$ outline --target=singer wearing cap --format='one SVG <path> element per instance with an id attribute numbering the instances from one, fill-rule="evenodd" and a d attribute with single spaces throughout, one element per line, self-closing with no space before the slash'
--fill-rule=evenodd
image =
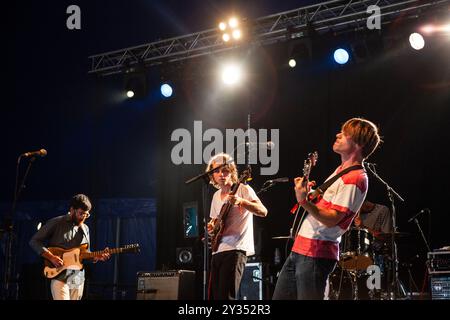
<path id="1" fill-rule="evenodd" d="M 253 214 L 264 218 L 267 214 L 267 210 L 261 202 L 252 188 L 243 181 L 238 185 L 238 174 L 236 166 L 228 154 L 222 153 L 216 155 L 210 159 L 206 171 L 219 168 L 210 175 L 210 183 L 219 190 L 214 193 L 211 204 L 210 215 L 211 219 L 208 225 L 208 231 L 212 237 L 212 252 L 209 289 L 209 300 L 236 300 L 247 258 L 254 254 L 253 225 Z M 218 241 L 214 241 L 214 229 L 223 222 L 223 233 Z M 230 207 L 226 219 L 220 220 L 220 216 L 226 206 Z M 218 245 L 214 252 L 214 243 Z"/>
<path id="2" fill-rule="evenodd" d="M 373 153 L 381 141 L 376 125 L 369 121 L 361 118 L 353 118 L 344 123 L 333 145 L 333 151 L 341 156 L 341 164 L 327 180 L 335 176 L 336 180 L 327 188 L 323 194 L 312 200 L 309 195 L 311 183 L 301 177 L 295 178 L 295 185 L 294 190 L 298 203 L 306 212 L 306 216 L 295 239 L 292 249 L 283 266 L 277 281 L 273 296 L 274 300 L 292 300 L 296 299 L 323 300 L 328 277 L 335 267 L 339 257 L 339 244 L 341 237 L 347 230 L 366 197 L 368 186 L 368 178 L 362 165 L 363 161 Z"/>

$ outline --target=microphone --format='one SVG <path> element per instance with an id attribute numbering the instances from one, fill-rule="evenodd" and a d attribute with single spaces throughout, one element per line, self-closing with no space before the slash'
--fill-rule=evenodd
<path id="1" fill-rule="evenodd" d="M 252 142 L 248 142 L 247 141 L 246 146 L 255 145 L 260 145 L 265 146 L 268 150 L 272 150 L 275 146 L 275 143 L 271 141 L 267 141 L 269 142 L 262 142 L 258 143 Z"/>
<path id="2" fill-rule="evenodd" d="M 289 182 L 289 178 L 288 177 L 285 177 L 281 178 L 277 178 L 272 180 L 268 180 L 264 183 L 271 183 L 269 184 L 276 183 L 282 183 Z"/>
<path id="3" fill-rule="evenodd" d="M 420 215 L 423 213 L 431 213 L 430 209 L 429 208 L 425 208 L 421 210 L 408 220 L 408 223 L 412 222 L 414 220 Z"/>
<path id="4" fill-rule="evenodd" d="M 37 151 L 23 153 L 21 156 L 24 157 L 45 157 L 47 155 L 47 151 L 45 149 L 41 149 Z"/>

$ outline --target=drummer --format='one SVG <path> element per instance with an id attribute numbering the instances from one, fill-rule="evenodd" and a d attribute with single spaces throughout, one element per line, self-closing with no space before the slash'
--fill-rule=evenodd
<path id="1" fill-rule="evenodd" d="M 373 236 L 378 237 L 383 234 L 391 233 L 392 229 L 392 223 L 390 211 L 388 207 L 380 204 L 373 203 L 365 199 L 360 209 L 355 217 L 354 222 L 355 226 L 359 228 L 363 228 L 367 229 Z"/>

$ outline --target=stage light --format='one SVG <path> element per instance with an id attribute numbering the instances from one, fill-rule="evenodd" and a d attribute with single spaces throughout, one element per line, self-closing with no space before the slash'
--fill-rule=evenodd
<path id="1" fill-rule="evenodd" d="M 418 33 L 412 33 L 409 37 L 409 41 L 412 48 L 416 50 L 420 50 L 424 48 L 425 43 L 424 39 L 422 35 Z"/>
<path id="2" fill-rule="evenodd" d="M 222 71 L 222 81 L 227 85 L 234 85 L 241 81 L 242 76 L 242 72 L 240 66 L 234 64 L 230 64 L 225 66 Z"/>
<path id="3" fill-rule="evenodd" d="M 137 71 L 130 71 L 125 73 L 124 82 L 124 93 L 128 98 L 139 99 L 144 98 L 147 94 L 147 77 L 144 69 Z"/>
<path id="4" fill-rule="evenodd" d="M 296 65 L 296 60 L 294 59 L 290 59 L 288 63 L 291 68 L 294 68 Z"/>
<path id="5" fill-rule="evenodd" d="M 225 30 L 227 26 L 225 22 L 220 22 L 219 24 L 219 28 L 222 32 L 223 31 Z"/>
<path id="6" fill-rule="evenodd" d="M 238 24 L 239 24 L 237 17 L 233 17 L 228 20 L 228 23 L 224 22 L 220 22 L 218 26 L 219 26 L 219 29 L 222 33 L 222 40 L 227 43 L 231 40 L 240 40 L 242 37 L 242 30 L 238 28 Z"/>
<path id="7" fill-rule="evenodd" d="M 347 51 L 344 49 L 340 48 L 336 50 L 335 49 L 334 55 L 334 59 L 337 63 L 342 65 L 347 63 L 349 59 L 349 55 Z"/>
<path id="8" fill-rule="evenodd" d="M 222 35 L 222 38 L 224 42 L 228 42 L 230 39 L 230 38 L 229 34 L 225 33 Z"/>
<path id="9" fill-rule="evenodd" d="M 238 29 L 234 30 L 233 29 L 232 35 L 235 40 L 237 40 L 241 38 L 241 31 Z"/>
<path id="10" fill-rule="evenodd" d="M 173 90 L 171 86 L 168 84 L 166 83 L 160 86 L 162 87 L 160 88 L 161 92 L 162 95 L 167 98 L 172 96 Z"/>
<path id="11" fill-rule="evenodd" d="M 40 229 L 42 226 L 42 222 L 39 222 L 37 225 L 37 230 L 41 230 Z"/>
<path id="12" fill-rule="evenodd" d="M 231 18 L 230 18 L 228 23 L 231 28 L 236 28 L 238 26 L 238 22 L 237 18 L 233 17 Z"/>

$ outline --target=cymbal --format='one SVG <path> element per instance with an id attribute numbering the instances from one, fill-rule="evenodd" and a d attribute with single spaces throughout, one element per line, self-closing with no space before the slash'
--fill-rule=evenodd
<path id="1" fill-rule="evenodd" d="M 277 237 L 272 237 L 272 239 L 291 239 L 291 236 L 275 236 Z"/>

